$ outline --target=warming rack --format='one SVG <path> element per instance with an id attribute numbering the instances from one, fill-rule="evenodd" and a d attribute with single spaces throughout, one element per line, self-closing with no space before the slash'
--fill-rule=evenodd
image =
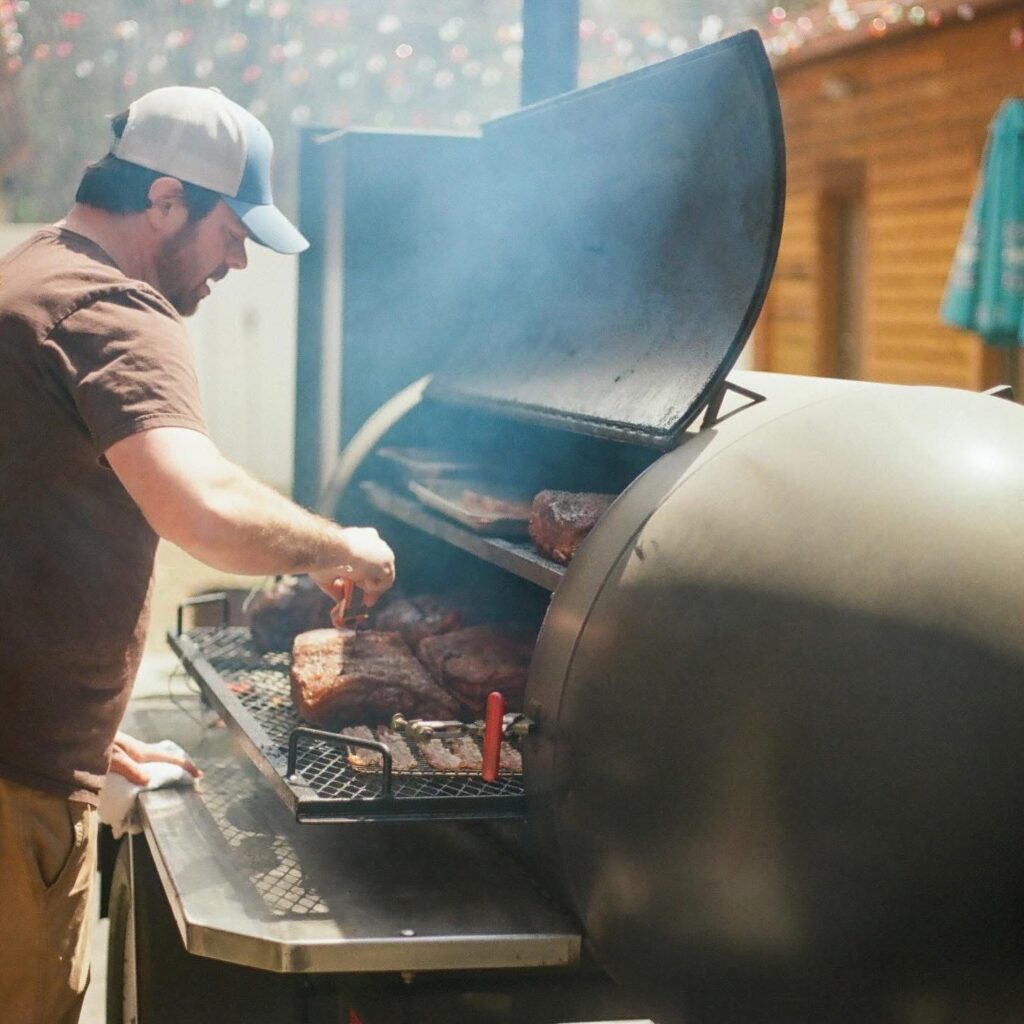
<path id="1" fill-rule="evenodd" d="M 487 820 L 525 816 L 525 793 L 522 775 L 503 775 L 490 784 L 472 772 L 436 772 L 423 762 L 421 771 L 391 773 L 389 790 L 382 771 L 355 770 L 348 762 L 349 746 L 332 734 L 305 728 L 291 705 L 289 676 L 290 658 L 288 652 L 258 652 L 252 644 L 249 628 L 233 626 L 199 627 L 184 632 L 180 629 L 167 635 L 168 642 L 250 758 L 300 822 Z M 289 743 L 295 760 L 293 771 L 289 763 Z"/>
<path id="2" fill-rule="evenodd" d="M 469 552 L 510 572 L 552 591 L 558 586 L 565 572 L 564 567 L 540 555 L 529 542 L 521 542 L 479 534 L 425 508 L 415 500 L 406 497 L 379 483 L 367 481 L 359 485 L 364 495 L 373 507 L 397 519 Z"/>

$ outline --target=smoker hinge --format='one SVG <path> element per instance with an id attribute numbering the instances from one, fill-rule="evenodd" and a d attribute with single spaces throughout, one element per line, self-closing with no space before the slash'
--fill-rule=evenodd
<path id="1" fill-rule="evenodd" d="M 756 404 L 765 400 L 765 396 L 727 380 L 724 380 L 713 392 L 705 411 L 701 424 L 701 430 L 709 428 L 719 421 L 719 414 L 726 391 L 731 391 L 750 399 L 748 405 L 740 408 L 746 408 L 750 405 Z"/>

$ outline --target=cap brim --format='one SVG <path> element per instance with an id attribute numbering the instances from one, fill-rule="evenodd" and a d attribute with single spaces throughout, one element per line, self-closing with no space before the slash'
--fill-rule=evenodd
<path id="1" fill-rule="evenodd" d="M 237 215 L 256 242 L 282 254 L 298 254 L 309 248 L 309 242 L 287 218 L 274 205 L 255 205 L 224 196 L 224 201 Z"/>

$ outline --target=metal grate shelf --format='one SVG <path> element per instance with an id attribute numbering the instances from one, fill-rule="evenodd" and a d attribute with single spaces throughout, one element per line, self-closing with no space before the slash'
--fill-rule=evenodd
<path id="1" fill-rule="evenodd" d="M 525 794 L 522 775 L 502 775 L 492 784 L 469 772 L 442 773 L 430 768 L 415 749 L 419 769 L 392 773 L 390 791 L 385 791 L 382 771 L 355 769 L 349 764 L 345 747 L 310 738 L 299 746 L 295 773 L 288 775 L 288 747 L 293 731 L 303 724 L 292 707 L 289 676 L 290 657 L 287 652 L 260 653 L 252 646 L 248 627 L 198 627 L 187 632 L 167 634 L 169 644 L 275 791 L 291 808 L 300 822 L 340 822 L 378 820 L 477 820 L 522 817 L 525 813 Z"/>
<path id="2" fill-rule="evenodd" d="M 552 592 L 559 585 L 565 573 L 565 568 L 539 554 L 532 544 L 479 534 L 423 507 L 420 503 L 376 482 L 366 481 L 359 485 L 366 499 L 377 509 L 543 587 Z"/>

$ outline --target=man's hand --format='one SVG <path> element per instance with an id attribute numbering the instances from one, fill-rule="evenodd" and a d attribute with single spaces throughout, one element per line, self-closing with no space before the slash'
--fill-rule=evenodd
<path id="1" fill-rule="evenodd" d="M 142 766 L 146 763 L 161 762 L 173 764 L 186 770 L 195 778 L 201 778 L 202 771 L 187 757 L 179 757 L 169 754 L 155 745 L 143 742 L 119 731 L 114 741 L 109 770 L 121 775 L 134 784 L 145 785 L 149 782 L 149 775 Z"/>
<path id="2" fill-rule="evenodd" d="M 311 572 L 310 576 L 328 595 L 337 600 L 342 598 L 342 580 L 350 580 L 364 592 L 364 607 L 371 607 L 395 582 L 395 556 L 391 549 L 380 537 L 375 529 L 363 527 L 349 527 L 341 530 L 348 552 L 343 563 L 328 569 Z"/>

